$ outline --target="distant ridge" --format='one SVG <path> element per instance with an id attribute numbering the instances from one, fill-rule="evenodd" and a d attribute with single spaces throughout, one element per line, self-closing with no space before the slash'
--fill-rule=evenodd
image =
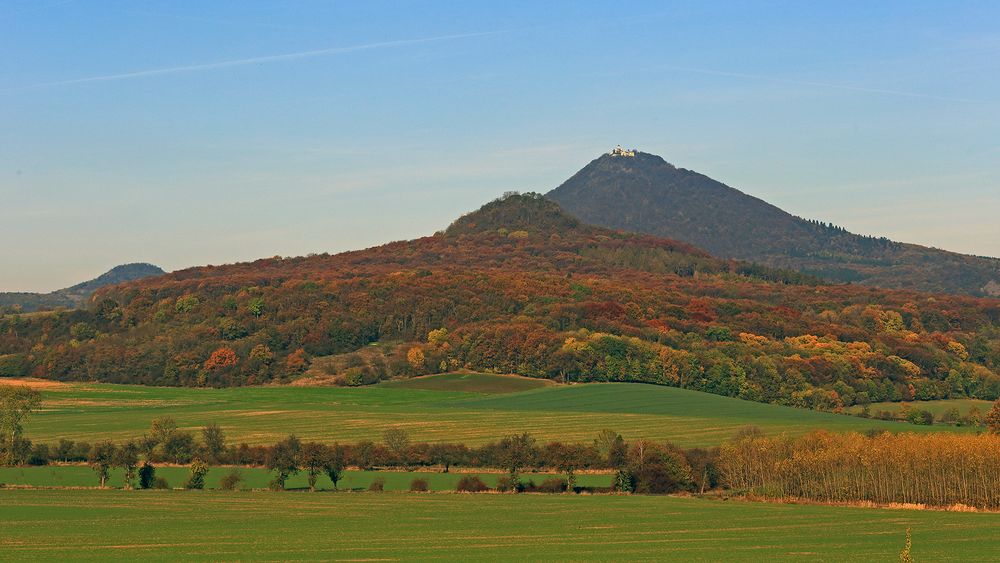
<path id="1" fill-rule="evenodd" d="M 967 255 L 879 238 L 858 235 L 831 224 L 796 217 L 769 203 L 744 193 L 697 172 L 676 167 L 658 156 L 638 151 L 624 151 L 617 149 L 594 160 L 546 196 L 585 222 L 610 228 L 650 234 L 688 242 L 719 257 L 751 261 L 774 267 L 793 269 L 838 282 L 852 282 L 881 287 L 1000 297 L 1000 260 Z"/>
<path id="2" fill-rule="evenodd" d="M 99 288 L 167 273 L 159 267 L 148 263 L 132 263 L 117 266 L 94 279 L 77 284 L 73 286 L 48 293 L 14 292 L 8 292 L 0 293 L 0 309 L 30 312 L 60 308 L 74 308 L 79 307 L 86 303 L 94 292 Z"/>

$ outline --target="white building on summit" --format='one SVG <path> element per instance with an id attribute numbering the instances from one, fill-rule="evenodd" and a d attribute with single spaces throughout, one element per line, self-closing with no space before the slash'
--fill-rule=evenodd
<path id="1" fill-rule="evenodd" d="M 609 154 L 610 156 L 615 157 L 634 157 L 636 153 L 635 149 L 622 149 L 621 145 L 617 145 Z"/>

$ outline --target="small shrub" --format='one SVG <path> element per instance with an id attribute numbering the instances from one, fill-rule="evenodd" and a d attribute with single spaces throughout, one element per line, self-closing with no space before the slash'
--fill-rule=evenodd
<path id="1" fill-rule="evenodd" d="M 196 490 L 204 489 L 205 483 L 205 476 L 209 469 L 207 464 L 197 458 L 192 461 L 190 472 L 190 476 L 188 480 L 185 484 L 185 488 Z"/>
<path id="2" fill-rule="evenodd" d="M 349 368 L 344 374 L 342 379 L 345 386 L 354 387 L 360 386 L 364 384 L 363 371 L 359 368 Z"/>
<path id="3" fill-rule="evenodd" d="M 230 491 L 238 489 L 240 484 L 244 481 L 242 473 L 239 469 L 235 467 L 220 480 L 220 489 Z"/>
<path id="4" fill-rule="evenodd" d="M 372 481 L 368 488 L 369 492 L 370 491 L 380 492 L 384 490 L 385 483 L 385 479 L 382 477 L 378 477 Z"/>
<path id="5" fill-rule="evenodd" d="M 934 417 L 933 414 L 926 410 L 920 409 L 912 409 L 907 416 L 907 421 L 916 425 L 933 425 L 934 421 Z"/>
<path id="6" fill-rule="evenodd" d="M 138 471 L 139 481 L 139 489 L 150 489 L 156 485 L 155 467 L 151 464 L 145 461 Z"/>
<path id="7" fill-rule="evenodd" d="M 673 469 L 659 464 L 647 464 L 632 471 L 635 485 L 634 492 L 642 494 L 669 494 L 682 490 L 682 485 Z"/>
<path id="8" fill-rule="evenodd" d="M 562 493 L 567 491 L 568 487 L 567 481 L 565 479 L 558 477 L 552 477 L 554 478 L 549 478 L 542 482 L 536 489 L 538 492 L 547 493 Z"/>
<path id="9" fill-rule="evenodd" d="M 520 483 L 510 476 L 509 475 L 505 475 L 498 478 L 496 484 L 496 490 L 500 492 L 516 492 Z"/>
<path id="10" fill-rule="evenodd" d="M 44 466 L 49 464 L 50 454 L 48 445 L 44 444 L 36 444 L 31 450 L 31 452 L 28 457 L 28 464 L 32 466 Z"/>
<path id="11" fill-rule="evenodd" d="M 487 490 L 488 486 L 477 476 L 473 475 L 466 475 L 459 480 L 456 486 L 456 490 L 462 492 L 481 492 Z"/>
<path id="12" fill-rule="evenodd" d="M 635 491 L 635 480 L 629 470 L 621 469 L 616 472 L 613 488 L 615 492 L 624 493 L 631 493 Z"/>
<path id="13" fill-rule="evenodd" d="M 155 477 L 153 488 L 163 490 L 170 488 L 168 481 L 163 477 Z"/>
<path id="14" fill-rule="evenodd" d="M 958 408 L 952 407 L 944 412 L 939 418 L 940 422 L 947 424 L 959 424 L 962 417 L 960 412 Z"/>
<path id="15" fill-rule="evenodd" d="M 410 491 L 415 492 L 425 492 L 429 491 L 429 485 L 427 479 L 423 478 L 416 478 L 411 481 L 410 487 Z"/>

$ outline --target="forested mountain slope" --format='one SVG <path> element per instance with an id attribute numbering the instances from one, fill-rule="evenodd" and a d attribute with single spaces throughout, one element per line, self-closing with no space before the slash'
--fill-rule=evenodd
<path id="1" fill-rule="evenodd" d="M 59 308 L 73 308 L 85 304 L 96 290 L 102 287 L 158 275 L 165 273 L 162 269 L 154 265 L 146 263 L 131 263 L 117 266 L 93 280 L 86 281 L 67 288 L 48 293 L 10 292 L 0 292 L 0 311 L 7 310 L 19 310 L 23 312 L 29 312 Z"/>
<path id="2" fill-rule="evenodd" d="M 511 194 L 459 219 L 442 234 L 353 252 L 190 269 L 100 290 L 87 310 L 0 318 L 0 367 L 40 377 L 172 385 L 232 386 L 288 380 L 301 374 L 315 357 L 347 353 L 378 343 L 390 350 L 369 362 L 359 361 L 337 380 L 353 386 L 391 377 L 441 372 L 464 368 L 567 380 L 644 381 L 769 402 L 827 409 L 868 401 L 963 396 L 994 398 L 1000 394 L 1000 300 L 819 284 L 802 276 L 715 258 L 685 243 L 584 225 L 538 194 Z"/>
<path id="3" fill-rule="evenodd" d="M 637 151 L 634 156 L 603 155 L 589 164 L 547 195 L 569 212 L 591 224 L 687 241 L 718 256 L 753 261 L 776 267 L 795 269 L 840 282 L 857 282 L 872 286 L 977 295 L 1000 296 L 1000 260 L 959 254 L 942 250 L 854 234 L 832 225 L 796 217 L 760 199 L 753 197 L 696 172 L 673 166 L 657 156 Z"/>

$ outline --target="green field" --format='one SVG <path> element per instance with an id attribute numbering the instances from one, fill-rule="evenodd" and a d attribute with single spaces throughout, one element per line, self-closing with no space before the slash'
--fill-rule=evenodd
<path id="1" fill-rule="evenodd" d="M 231 443 L 270 444 L 293 432 L 304 440 L 351 442 L 364 439 L 379 441 L 387 427 L 405 427 L 414 441 L 451 441 L 477 445 L 515 432 L 529 431 L 540 440 L 589 441 L 603 428 L 615 429 L 627 439 L 669 440 L 686 447 L 716 445 L 729 438 L 740 427 L 753 423 L 768 433 L 800 434 L 818 428 L 841 431 L 880 428 L 897 431 L 972 431 L 947 427 L 924 427 L 751 402 L 687 390 L 651 385 L 617 383 L 548 386 L 536 389 L 499 394 L 405 388 L 397 384 L 360 388 L 274 386 L 220 389 L 167 388 L 100 384 L 70 384 L 43 389 L 45 403 L 26 425 L 26 436 L 36 441 L 54 443 L 60 438 L 89 441 L 136 438 L 148 429 L 152 418 L 172 415 L 183 428 L 196 429 L 214 421 L 222 426 Z"/>
<path id="2" fill-rule="evenodd" d="M 98 479 L 87 466 L 0 468 L 0 481 L 15 488 L 0 488 L 0 560 L 79 559 L 237 560 L 242 559 L 298 560 L 499 559 L 615 560 L 630 559 L 713 560 L 895 561 L 907 527 L 912 528 L 916 561 L 987 561 L 1000 559 L 1000 515 L 772 504 L 673 497 L 592 495 L 405 493 L 414 477 L 426 478 L 433 491 L 452 491 L 461 473 L 348 471 L 337 493 L 325 475 L 319 479 L 319 491 L 127 491 L 94 489 Z M 173 416 L 183 428 L 195 430 L 214 421 L 222 426 L 231 442 L 272 443 L 292 432 L 305 440 L 335 441 L 380 440 L 387 427 L 406 427 L 414 441 L 449 441 L 479 444 L 514 432 L 529 431 L 540 440 L 589 441 L 603 428 L 616 429 L 628 439 L 669 440 L 683 446 L 715 446 L 749 423 L 769 433 L 799 434 L 819 427 L 831 430 L 971 431 L 952 427 L 926 427 L 761 404 L 680 389 L 638 384 L 561 385 L 508 376 L 449 374 L 358 388 L 276 386 L 227 389 L 163 388 L 99 384 L 49 384 L 43 390 L 44 404 L 28 423 L 25 434 L 35 441 L 125 439 L 141 436 L 155 417 Z M 260 468 L 242 468 L 244 489 L 264 489 L 272 476 Z M 187 479 L 188 468 L 160 466 L 156 472 L 176 488 Z M 580 486 L 609 486 L 609 474 L 580 474 Z M 211 490 L 229 468 L 212 468 L 206 480 Z M 376 478 L 385 478 L 385 493 L 361 492 Z M 305 474 L 290 478 L 289 489 L 306 488 Z M 121 487 L 121 473 L 115 470 L 108 485 Z M 548 474 L 524 474 L 522 478 L 542 482 Z M 479 473 L 488 484 L 494 484 L 498 474 Z M 59 489 L 19 489 L 18 484 Z"/>
<path id="3" fill-rule="evenodd" d="M 453 490 L 461 477 L 470 474 L 477 475 L 489 486 L 495 486 L 499 473 L 484 473 L 376 471 L 345 471 L 343 478 L 338 484 L 338 490 L 354 490 L 367 489 L 373 480 L 381 477 L 385 482 L 385 490 L 405 491 L 409 489 L 411 481 L 416 478 L 426 479 L 431 489 L 436 491 Z M 0 484 L 45 487 L 96 487 L 100 484 L 95 474 L 89 467 L 81 465 L 30 467 L 0 467 Z M 256 489 L 267 488 L 273 474 L 261 468 L 250 468 L 240 467 L 240 471 L 245 480 L 240 487 L 244 489 Z M 182 487 L 189 475 L 189 467 L 160 466 L 156 468 L 156 476 L 165 478 L 172 487 Z M 587 474 L 577 474 L 577 485 L 591 487 L 611 487 L 612 476 L 605 473 Z M 219 480 L 232 469 L 225 467 L 212 467 L 206 477 L 206 487 L 212 489 L 219 488 Z M 306 473 L 300 473 L 289 478 L 286 484 L 287 489 L 307 488 Z M 556 475 L 548 473 L 522 473 L 521 481 L 533 480 L 537 484 Z M 122 470 L 112 470 L 108 485 L 114 487 L 122 487 Z M 333 486 L 326 475 L 321 475 L 317 484 L 318 490 L 332 490 Z"/>
<path id="4" fill-rule="evenodd" d="M 264 492 L 61 490 L 0 490 L 0 560 L 82 559 L 101 560 L 507 560 L 864 561 L 896 561 L 907 528 L 911 528 L 915 561 L 996 561 L 1000 556 L 1000 515 L 771 504 L 670 497 L 549 495 Z"/>
<path id="5" fill-rule="evenodd" d="M 450 373 L 390 381 L 381 384 L 381 388 L 406 389 L 417 389 L 441 391 L 457 391 L 490 394 L 499 394 L 520 392 L 555 385 L 551 380 L 522 377 L 518 376 L 469 373 Z"/>

